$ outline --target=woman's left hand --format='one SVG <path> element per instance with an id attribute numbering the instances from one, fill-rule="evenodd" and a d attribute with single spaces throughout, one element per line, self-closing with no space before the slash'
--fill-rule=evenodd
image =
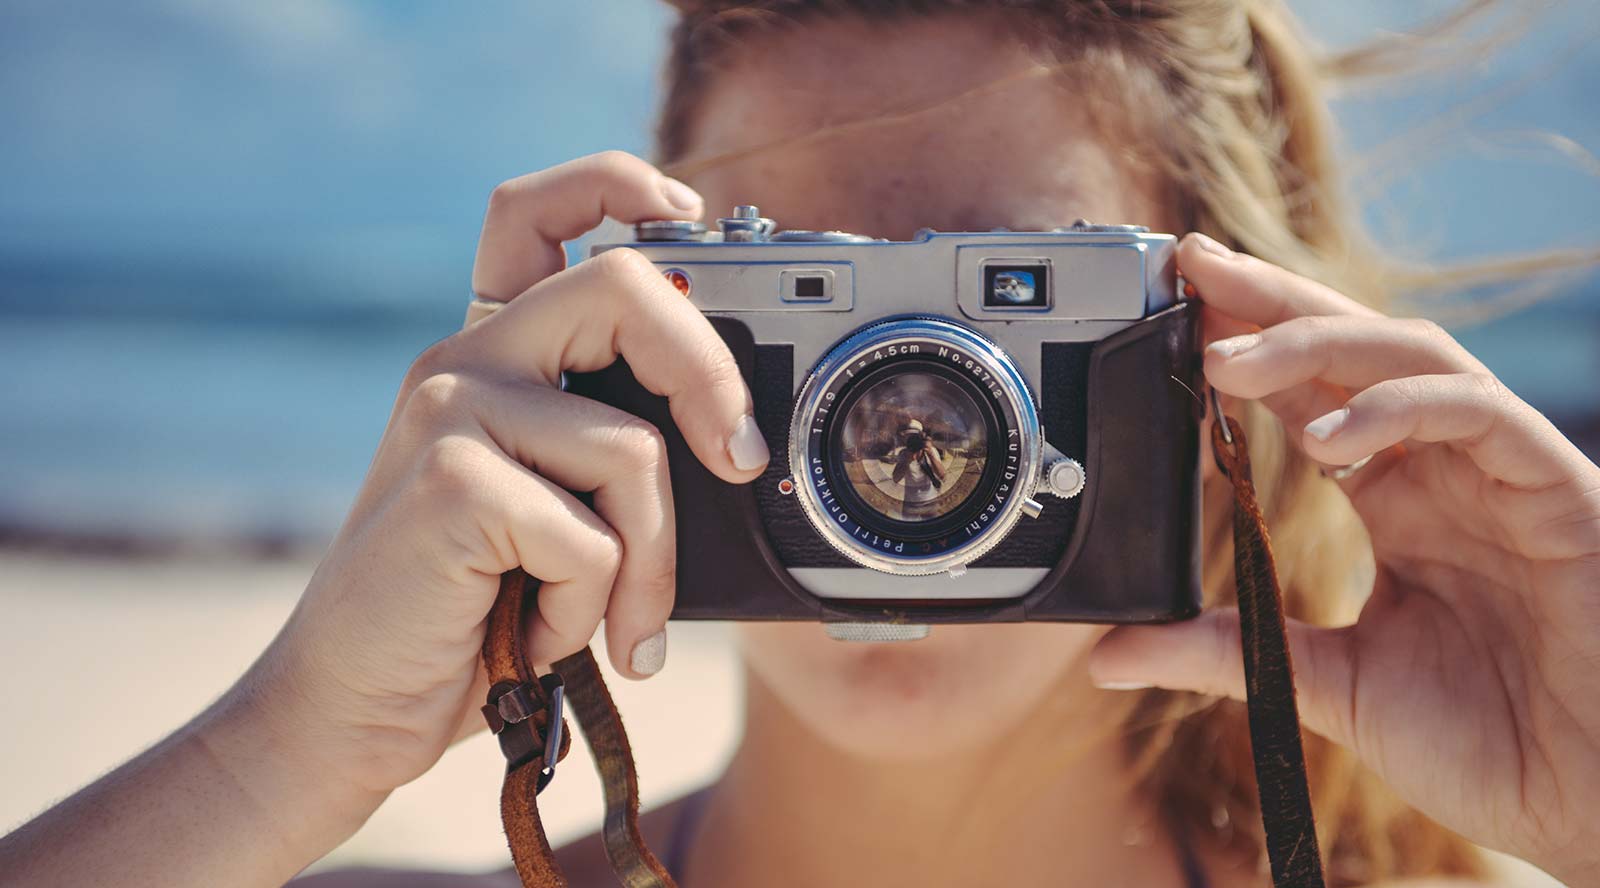
<path id="1" fill-rule="evenodd" d="M 1370 532 L 1377 571 L 1372 594 L 1354 625 L 1333 629 L 1290 623 L 1302 718 L 1310 729 L 1350 748 L 1411 804 L 1475 842 L 1523 857 L 1575 885 L 1600 885 L 1600 469 L 1434 323 L 1385 317 L 1321 285 L 1193 234 L 1179 245 L 1178 264 L 1205 304 L 1211 344 L 1204 353 L 1206 378 L 1226 396 L 1259 400 L 1275 413 L 1309 458 L 1333 468 L 1375 457 L 1339 482 Z M 1138 684 L 1244 697 L 1236 612 L 1229 611 L 1174 625 L 1123 627 L 1109 633 L 1091 658 L 1090 673 L 1105 686 Z"/>

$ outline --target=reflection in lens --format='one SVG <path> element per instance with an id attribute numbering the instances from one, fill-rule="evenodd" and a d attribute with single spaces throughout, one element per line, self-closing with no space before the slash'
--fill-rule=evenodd
<path id="1" fill-rule="evenodd" d="M 848 409 L 838 436 L 839 456 L 853 490 L 868 506 L 889 519 L 918 523 L 942 517 L 969 500 L 982 476 L 989 452 L 983 411 L 966 389 L 944 375 L 906 370 L 874 381 Z"/>

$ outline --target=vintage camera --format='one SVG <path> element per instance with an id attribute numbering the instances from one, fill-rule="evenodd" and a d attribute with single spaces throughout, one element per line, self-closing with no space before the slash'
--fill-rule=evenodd
<path id="1" fill-rule="evenodd" d="M 674 619 L 823 620 L 845 637 L 913 635 L 930 623 L 1038 620 L 1109 622 L 1165 621 L 1198 612 L 1200 564 L 1197 304 L 1184 300 L 1174 266 L 1175 238 L 1136 226 L 1077 224 L 1047 232 L 918 233 L 910 242 L 892 242 L 835 231 L 780 231 L 754 207 L 741 206 L 713 232 L 700 223 L 660 221 L 636 225 L 634 242 L 597 245 L 594 253 L 625 246 L 644 254 L 709 319 L 732 351 L 754 396 L 755 416 L 774 457 L 762 477 L 747 485 L 729 485 L 704 470 L 678 434 L 664 400 L 642 389 L 622 361 L 601 372 L 569 375 L 567 389 L 645 417 L 662 431 L 668 444 L 678 532 L 678 586 Z"/>

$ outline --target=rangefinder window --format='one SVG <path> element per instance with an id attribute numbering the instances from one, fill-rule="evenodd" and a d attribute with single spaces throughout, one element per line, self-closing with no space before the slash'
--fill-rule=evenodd
<path id="1" fill-rule="evenodd" d="M 800 269 L 784 269 L 780 275 L 780 286 L 783 300 L 787 302 L 800 302 L 823 303 L 830 302 L 833 297 L 833 271 L 826 269 L 804 268 Z"/>
<path id="2" fill-rule="evenodd" d="M 1050 295 L 1049 264 L 1042 262 L 1032 263 L 986 263 L 983 267 L 983 307 L 993 309 L 1045 309 L 1051 306 Z"/>

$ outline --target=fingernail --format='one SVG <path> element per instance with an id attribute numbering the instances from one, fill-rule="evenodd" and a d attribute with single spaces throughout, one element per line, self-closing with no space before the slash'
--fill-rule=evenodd
<path id="1" fill-rule="evenodd" d="M 704 202 L 702 197 L 694 190 L 682 182 L 670 177 L 662 177 L 660 188 L 663 195 L 667 201 L 675 207 L 682 210 L 698 210 L 703 207 Z"/>
<path id="2" fill-rule="evenodd" d="M 1202 233 L 1196 232 L 1194 236 L 1196 242 L 1204 251 L 1223 258 L 1233 258 L 1236 254 L 1227 247 L 1210 237 Z"/>
<path id="3" fill-rule="evenodd" d="M 1146 683 L 1135 681 L 1095 681 L 1095 686 L 1100 689 L 1118 691 L 1139 690 L 1148 689 L 1154 686 Z"/>
<path id="4" fill-rule="evenodd" d="M 666 631 L 663 629 L 637 643 L 631 651 L 629 663 L 631 669 L 637 674 L 645 676 L 653 675 L 663 668 L 666 656 L 667 642 Z"/>
<path id="5" fill-rule="evenodd" d="M 1314 420 L 1305 427 L 1305 432 L 1320 441 L 1326 441 L 1336 433 L 1347 422 L 1350 412 L 1347 407 L 1329 413 Z"/>
<path id="6" fill-rule="evenodd" d="M 742 471 L 757 469 L 766 464 L 770 456 L 769 450 L 760 430 L 752 415 L 745 415 L 740 422 L 728 441 L 728 452 L 736 468 Z"/>
<path id="7" fill-rule="evenodd" d="M 1225 359 L 1230 359 L 1258 346 L 1262 340 L 1261 334 L 1249 333 L 1217 341 L 1208 346 L 1206 351 L 1217 355 Z"/>

